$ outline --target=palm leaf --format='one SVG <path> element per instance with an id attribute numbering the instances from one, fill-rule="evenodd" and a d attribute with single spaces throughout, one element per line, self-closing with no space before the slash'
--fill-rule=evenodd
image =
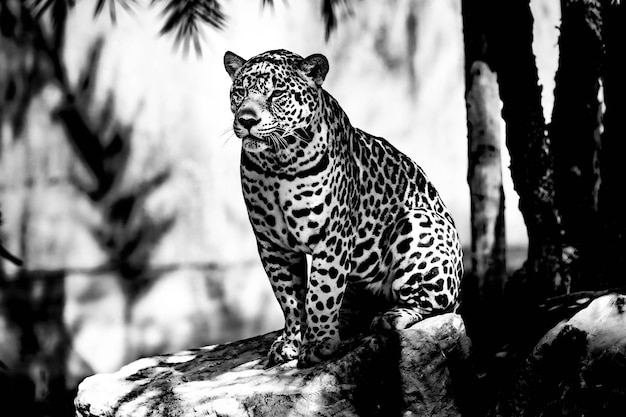
<path id="1" fill-rule="evenodd" d="M 166 2 L 162 13 L 165 19 L 164 23 L 161 30 L 161 35 L 175 33 L 175 45 L 182 44 L 185 52 L 189 49 L 190 42 L 193 42 L 194 48 L 199 55 L 201 52 L 201 25 L 206 24 L 217 29 L 223 29 L 226 21 L 226 17 L 218 0 L 189 0 L 185 1 L 173 0 L 162 0 Z M 152 0 L 153 5 L 159 2 L 157 0 Z"/>
<path id="2" fill-rule="evenodd" d="M 200 55 L 201 51 L 202 25 L 207 25 L 216 29 L 224 29 L 227 18 L 222 8 L 220 0 L 151 0 L 151 5 L 164 4 L 162 14 L 165 20 L 160 31 L 160 35 L 174 34 L 176 47 L 182 44 L 185 54 L 192 43 L 196 52 Z M 77 0 L 27 0 L 34 16 L 39 18 L 49 11 L 53 27 L 58 28 L 63 24 L 69 9 L 75 6 Z M 327 41 L 338 24 L 338 8 L 343 6 L 350 14 L 350 0 L 321 0 L 321 16 L 325 25 L 325 37 Z M 100 14 L 108 4 L 110 18 L 114 23 L 117 18 L 117 5 L 128 11 L 132 10 L 133 5 L 137 4 L 138 0 L 96 0 L 94 11 L 94 17 Z M 261 0 L 262 6 L 274 7 L 274 0 Z"/>
<path id="3" fill-rule="evenodd" d="M 325 36 L 326 40 L 328 40 L 333 31 L 337 28 L 338 21 L 336 8 L 343 4 L 346 9 L 350 14 L 351 10 L 350 7 L 349 0 L 321 0 L 321 16 L 324 22 L 325 26 Z M 273 7 L 274 5 L 274 0 L 262 0 L 262 7 L 268 6 Z M 284 0 L 286 4 L 288 0 Z"/>
<path id="4" fill-rule="evenodd" d="M 105 5 L 108 3 L 110 17 L 112 22 L 116 22 L 117 18 L 116 3 L 119 3 L 120 6 L 127 11 L 131 11 L 133 5 L 137 3 L 137 0 L 97 0 L 96 5 L 94 9 L 94 16 L 98 16 L 102 11 Z"/>
<path id="5" fill-rule="evenodd" d="M 56 32 L 64 23 L 69 9 L 75 7 L 75 0 L 32 0 L 28 6 L 32 12 L 35 18 L 39 19 L 48 12 L 50 13 L 50 19 L 52 26 Z"/>
<path id="6" fill-rule="evenodd" d="M 350 5 L 348 0 L 321 0 L 321 14 L 325 24 L 325 37 L 326 41 L 328 41 L 332 32 L 337 28 L 338 21 L 337 16 L 337 9 L 342 4 L 349 13 L 351 13 Z"/>
<path id="7" fill-rule="evenodd" d="M 33 12 L 33 13 L 38 19 L 49 10 L 58 10 L 70 8 L 75 5 L 75 0 L 31 0 L 28 5 Z"/>

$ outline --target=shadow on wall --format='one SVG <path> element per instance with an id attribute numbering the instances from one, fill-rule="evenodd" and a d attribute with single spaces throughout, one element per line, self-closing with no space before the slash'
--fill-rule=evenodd
<path id="1" fill-rule="evenodd" d="M 22 269 L 5 263 L 0 271 L 0 325 L 3 331 L 0 341 L 0 383 L 7 402 L 6 410 L 19 410 L 27 415 L 73 415 L 72 400 L 78 382 L 94 372 L 109 372 L 140 356 L 243 338 L 282 327 L 281 317 L 259 263 L 244 252 L 220 259 L 202 244 L 202 234 L 209 232 L 197 213 L 206 206 L 206 197 L 219 198 L 202 189 L 204 179 L 195 168 L 169 154 L 162 158 L 163 148 L 143 142 L 134 120 L 120 118 L 119 95 L 110 87 L 98 98 L 104 43 L 97 37 L 89 47 L 89 59 L 73 85 L 64 84 L 48 73 L 47 85 L 27 99 L 30 103 L 25 109 L 23 130 L 2 129 L 9 134 L 2 151 L 2 196 L 10 222 L 2 230 L 2 240 L 25 260 Z M 39 60 L 54 60 L 39 50 L 32 55 Z M 213 240 L 228 242 L 229 233 L 223 233 Z"/>

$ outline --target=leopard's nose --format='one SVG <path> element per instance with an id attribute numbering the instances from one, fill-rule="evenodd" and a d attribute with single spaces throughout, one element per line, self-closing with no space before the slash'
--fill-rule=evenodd
<path id="1" fill-rule="evenodd" d="M 249 131 L 251 128 L 259 123 L 261 119 L 256 117 L 255 115 L 248 113 L 247 113 L 240 115 L 238 118 L 238 123 Z"/>

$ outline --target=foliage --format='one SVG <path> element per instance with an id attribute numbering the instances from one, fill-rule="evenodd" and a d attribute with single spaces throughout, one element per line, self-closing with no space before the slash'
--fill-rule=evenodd
<path id="1" fill-rule="evenodd" d="M 155 7 L 162 5 L 162 16 L 164 20 L 160 33 L 164 35 L 174 35 L 176 47 L 182 45 L 184 53 L 188 52 L 191 42 L 197 54 L 201 54 L 202 27 L 207 26 L 219 30 L 223 29 L 228 21 L 223 9 L 221 0 L 151 0 L 150 6 Z M 61 28 L 69 10 L 77 4 L 77 0 L 26 0 L 26 6 L 36 19 L 41 19 L 45 14 L 49 16 L 52 27 L 57 31 Z M 350 13 L 350 0 L 320 0 L 321 10 L 321 16 L 325 24 L 325 34 L 327 41 L 332 33 L 337 27 L 338 21 L 338 10 L 341 6 Z M 117 22 L 117 5 L 130 12 L 138 4 L 138 0 L 97 0 L 94 9 L 94 16 L 99 16 L 106 6 L 112 21 Z M 275 0 L 261 0 L 262 6 L 268 6 L 273 7 Z"/>
<path id="2" fill-rule="evenodd" d="M 350 12 L 350 4 L 349 0 L 321 0 L 321 16 L 325 24 L 325 30 L 326 28 L 325 36 L 327 41 L 331 34 L 337 27 L 338 20 L 337 17 L 337 8 L 343 4 L 344 8 Z M 262 5 L 268 5 L 272 6 L 274 2 L 273 0 L 262 0 Z"/>
<path id="3" fill-rule="evenodd" d="M 200 24 L 207 24 L 217 29 L 221 29 L 225 26 L 226 17 L 221 8 L 219 0 L 191 0 L 187 1 L 169 0 L 165 0 L 166 5 L 163 10 L 163 15 L 165 22 L 161 30 L 161 34 L 175 33 L 175 44 L 178 45 L 182 44 L 184 52 L 187 53 L 189 46 L 189 42 L 192 41 L 197 54 L 201 54 L 201 31 Z M 152 0 L 153 5 L 159 3 L 159 0 Z"/>

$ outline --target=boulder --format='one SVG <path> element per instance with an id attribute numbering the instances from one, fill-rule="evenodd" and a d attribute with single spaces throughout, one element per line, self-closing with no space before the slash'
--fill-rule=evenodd
<path id="1" fill-rule="evenodd" d="M 344 341 L 337 355 L 328 361 L 308 369 L 297 369 L 295 361 L 268 368 L 265 354 L 278 332 L 274 332 L 242 341 L 188 350 L 172 354 L 140 359 L 111 374 L 99 374 L 86 378 L 80 385 L 75 401 L 76 415 L 85 417 L 202 416 L 377 416 L 402 415 L 459 416 L 463 401 L 458 396 L 455 388 L 468 373 L 469 340 L 465 334 L 464 323 L 459 315 L 450 313 L 425 320 L 406 330 L 357 337 Z"/>
<path id="2" fill-rule="evenodd" d="M 500 402 L 494 415 L 523 417 L 532 416 L 611 416 L 626 415 L 626 331 L 626 295 L 613 293 L 596 299 L 570 319 L 561 323 L 547 333 L 536 346 L 519 371 L 513 389 Z"/>

